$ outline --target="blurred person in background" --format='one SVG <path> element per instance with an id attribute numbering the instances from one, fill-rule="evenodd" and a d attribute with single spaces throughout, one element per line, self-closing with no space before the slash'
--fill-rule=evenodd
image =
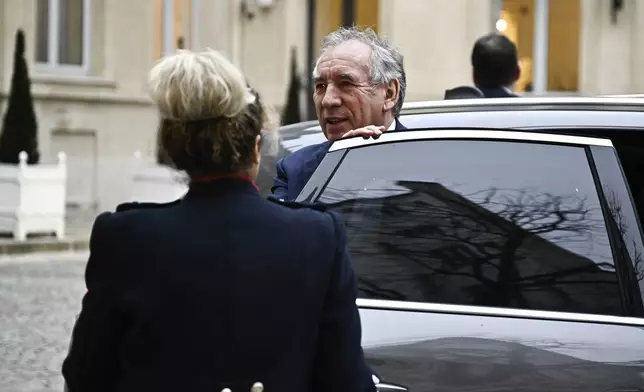
<path id="1" fill-rule="evenodd" d="M 476 87 L 483 93 L 486 98 L 499 98 L 518 97 L 511 89 L 511 88 L 520 77 L 521 71 L 516 47 L 512 41 L 504 35 L 497 33 L 491 33 L 480 37 L 475 43 L 471 55 L 471 62 L 473 69 L 473 80 Z"/>
<path id="2" fill-rule="evenodd" d="M 266 111 L 255 92 L 248 88 L 241 71 L 215 50 L 200 52 L 180 51 L 157 62 L 149 76 L 151 96 L 162 116 L 159 132 L 160 145 L 176 168 L 186 172 L 191 181 L 185 198 L 167 204 L 133 203 L 120 205 L 114 213 L 106 212 L 97 217 L 93 227 L 85 279 L 88 290 L 72 335 L 70 351 L 62 367 L 69 392 L 218 391 L 229 387 L 233 392 L 250 391 L 253 385 L 280 392 L 324 391 L 376 391 L 363 356 L 359 313 L 356 304 L 356 282 L 348 254 L 345 228 L 340 217 L 315 206 L 269 201 L 260 196 L 255 186 Z"/>
<path id="3" fill-rule="evenodd" d="M 331 143 L 341 138 L 358 136 L 378 138 L 384 131 L 406 129 L 398 120 L 405 96 L 406 86 L 406 77 L 403 65 L 403 56 L 388 40 L 369 29 L 362 30 L 344 27 L 325 36 L 313 74 L 314 91 L 313 98 L 319 123 L 328 141 L 320 144 L 305 147 L 278 161 L 276 168 L 277 172 L 272 190 L 273 196 L 285 200 L 294 200 L 300 192 L 328 151 Z"/>

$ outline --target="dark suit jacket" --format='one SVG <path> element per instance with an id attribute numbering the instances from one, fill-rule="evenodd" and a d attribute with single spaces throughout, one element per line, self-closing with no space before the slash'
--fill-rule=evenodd
<path id="1" fill-rule="evenodd" d="M 501 87 L 497 88 L 480 88 L 479 86 L 479 88 L 486 98 L 505 98 L 518 97 L 518 95 L 514 93 L 510 90 L 506 88 Z"/>
<path id="2" fill-rule="evenodd" d="M 311 391 L 376 391 L 362 353 L 360 320 L 356 302 L 356 286 L 354 274 L 348 255 L 344 225 L 338 216 L 293 203 L 277 203 L 262 198 L 250 183 L 240 180 L 221 180 L 211 183 L 192 186 L 183 200 L 164 205 L 145 204 L 121 206 L 116 213 L 104 213 L 95 220 L 90 242 L 90 255 L 85 275 L 88 291 L 83 300 L 81 312 L 74 329 L 69 353 L 63 364 L 63 375 L 70 392 L 134 392 L 147 391 L 190 392 L 219 391 L 226 387 L 238 392 L 249 391 L 254 382 L 263 382 L 266 391 L 294 392 Z"/>
<path id="3" fill-rule="evenodd" d="M 289 201 L 295 200 L 321 162 L 328 151 L 332 143 L 328 141 L 322 143 L 305 147 L 278 161 L 276 167 L 276 175 L 273 186 L 271 190 L 273 196 Z M 396 123 L 395 130 L 407 130 L 396 118 Z"/>
<path id="4" fill-rule="evenodd" d="M 485 98 L 485 96 L 481 90 L 476 87 L 472 86 L 461 86 L 451 89 L 445 90 L 444 98 L 445 100 L 452 99 L 468 99 Z"/>

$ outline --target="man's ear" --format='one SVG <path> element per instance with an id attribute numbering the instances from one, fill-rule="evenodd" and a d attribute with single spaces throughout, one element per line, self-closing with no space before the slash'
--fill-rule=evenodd
<path id="1" fill-rule="evenodd" d="M 521 76 L 521 67 L 520 63 L 517 63 L 517 67 L 515 75 L 515 82 L 519 80 Z"/>
<path id="2" fill-rule="evenodd" d="M 385 92 L 385 98 L 383 108 L 383 112 L 391 111 L 398 101 L 398 99 L 400 92 L 400 82 L 396 79 L 391 81 L 386 85 Z"/>

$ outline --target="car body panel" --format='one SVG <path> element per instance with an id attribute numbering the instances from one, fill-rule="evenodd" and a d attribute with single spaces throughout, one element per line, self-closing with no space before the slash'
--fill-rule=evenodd
<path id="1" fill-rule="evenodd" d="M 641 321 L 631 325 L 574 321 L 557 321 L 534 318 L 498 316 L 470 314 L 466 311 L 442 313 L 438 310 L 391 310 L 373 303 L 371 308 L 361 308 L 361 319 L 363 326 L 363 348 L 372 370 L 383 380 L 416 391 L 577 391 L 600 392 L 620 390 L 642 391 L 644 384 L 644 346 L 634 343 L 644 341 L 644 327 Z"/>

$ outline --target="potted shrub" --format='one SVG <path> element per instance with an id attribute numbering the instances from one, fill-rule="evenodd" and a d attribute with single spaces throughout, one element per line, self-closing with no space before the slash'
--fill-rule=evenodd
<path id="1" fill-rule="evenodd" d="M 58 153 L 58 162 L 54 164 L 40 164 L 40 154 L 38 150 L 37 135 L 38 130 L 25 54 L 25 40 L 23 30 L 18 30 L 16 34 L 14 57 L 14 66 L 7 107 L 4 116 L 0 136 L 0 231 L 12 233 L 17 240 L 25 240 L 28 233 L 55 233 L 58 238 L 64 237 L 65 223 L 66 173 L 66 162 L 64 153 Z"/>
<path id="2" fill-rule="evenodd" d="M 301 122 L 300 97 L 301 83 L 297 68 L 296 49 L 291 48 L 290 80 L 285 107 L 282 112 L 281 125 L 287 125 Z"/>

